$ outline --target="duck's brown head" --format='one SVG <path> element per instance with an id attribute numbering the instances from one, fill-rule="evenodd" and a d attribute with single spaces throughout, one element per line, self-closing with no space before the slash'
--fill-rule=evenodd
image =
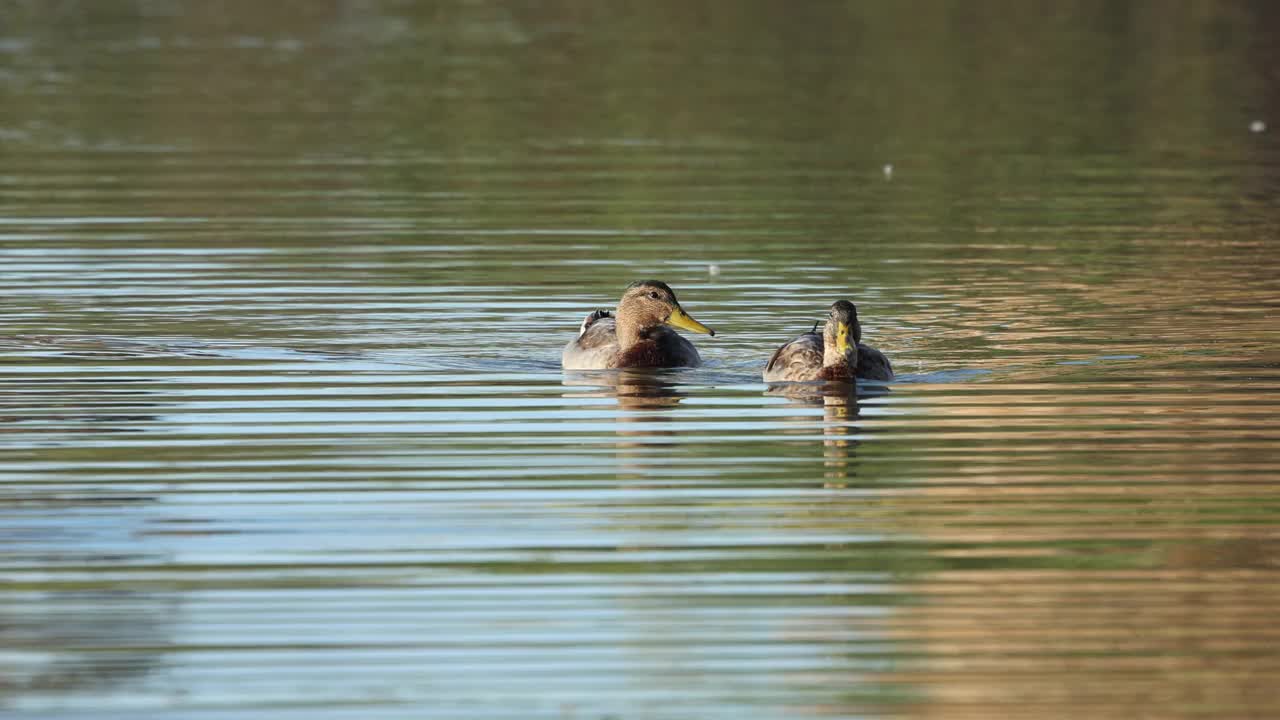
<path id="1" fill-rule="evenodd" d="M 691 331 L 715 336 L 715 332 L 689 316 L 680 305 L 673 290 L 663 282 L 654 280 L 645 280 L 632 283 L 626 289 L 618 305 L 616 315 L 621 340 L 624 334 L 642 335 L 644 331 L 664 324 Z"/>

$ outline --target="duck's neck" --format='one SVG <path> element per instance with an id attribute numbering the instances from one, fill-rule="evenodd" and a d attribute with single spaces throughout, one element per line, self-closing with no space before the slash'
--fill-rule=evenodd
<path id="1" fill-rule="evenodd" d="M 632 316 L 622 313 L 620 307 L 615 316 L 615 328 L 620 349 L 625 350 L 646 338 L 649 328 L 645 327 Z"/>

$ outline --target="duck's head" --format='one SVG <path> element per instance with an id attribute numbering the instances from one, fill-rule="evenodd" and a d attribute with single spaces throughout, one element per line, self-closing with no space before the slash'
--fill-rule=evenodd
<path id="1" fill-rule="evenodd" d="M 714 331 L 695 320 L 684 311 L 671 288 L 663 282 L 654 280 L 645 280 L 632 283 L 626 288 L 617 308 L 617 321 L 642 329 L 654 327 L 665 324 L 694 332 L 715 335 Z"/>
<path id="2" fill-rule="evenodd" d="M 824 328 L 824 365 L 828 366 L 847 362 L 851 368 L 856 366 L 857 353 L 856 344 L 860 336 L 860 328 L 857 317 L 856 307 L 850 301 L 840 300 L 831 305 L 828 318 Z"/>

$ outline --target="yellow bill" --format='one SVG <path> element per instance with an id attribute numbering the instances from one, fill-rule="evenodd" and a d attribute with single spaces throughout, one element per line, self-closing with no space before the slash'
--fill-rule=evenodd
<path id="1" fill-rule="evenodd" d="M 836 341 L 838 353 L 844 354 L 848 353 L 850 349 L 849 338 L 849 324 L 838 321 L 837 326 Z"/>
<path id="2" fill-rule="evenodd" d="M 708 334 L 714 337 L 715 331 L 707 327 L 694 319 L 686 313 L 679 307 L 675 307 L 666 321 L 666 323 L 675 327 L 698 333 Z"/>

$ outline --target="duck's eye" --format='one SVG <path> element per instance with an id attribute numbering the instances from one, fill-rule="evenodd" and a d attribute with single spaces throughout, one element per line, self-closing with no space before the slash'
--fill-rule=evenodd
<path id="1" fill-rule="evenodd" d="M 652 291 L 649 293 L 649 297 L 653 299 L 659 299 L 659 295 L 656 291 Z"/>

